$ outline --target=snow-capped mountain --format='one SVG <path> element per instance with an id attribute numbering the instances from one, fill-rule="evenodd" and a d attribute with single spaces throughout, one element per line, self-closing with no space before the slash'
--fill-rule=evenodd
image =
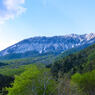
<path id="1" fill-rule="evenodd" d="M 61 36 L 45 37 L 46 36 L 42 37 L 35 37 L 23 40 L 24 41 L 20 41 L 20 42 L 13 45 L 7 48 L 0 52 L 0 56 L 3 56 L 8 54 L 19 53 L 23 53 L 31 51 L 35 51 L 39 53 L 55 52 L 60 52 L 60 53 L 65 51 L 66 50 L 76 47 L 84 45 L 89 45 L 95 43 L 95 35 L 94 33 L 90 33 L 90 34 L 79 35 L 77 34 L 73 34 Z"/>

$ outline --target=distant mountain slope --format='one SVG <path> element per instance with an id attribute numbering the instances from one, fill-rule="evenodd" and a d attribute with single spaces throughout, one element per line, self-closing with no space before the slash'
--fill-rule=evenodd
<path id="1" fill-rule="evenodd" d="M 72 74 L 76 72 L 84 73 L 85 72 L 91 71 L 95 69 L 95 44 L 83 50 L 81 50 L 81 51 L 70 55 L 62 59 L 62 58 L 59 59 L 53 64 L 52 69 L 53 74 L 57 75 L 57 74 L 59 71 L 63 73 L 64 75 L 64 73 L 68 73 L 68 72 Z"/>
<path id="2" fill-rule="evenodd" d="M 73 54 L 82 50 L 86 48 L 92 44 L 87 43 L 89 44 L 86 44 L 72 48 L 63 52 L 64 53 L 59 54 L 58 58 L 63 58 L 70 55 L 71 54 Z"/>
<path id="3" fill-rule="evenodd" d="M 38 54 L 42 54 L 50 52 L 59 54 L 63 52 L 72 48 L 76 48 L 80 50 L 82 49 L 80 48 L 84 48 L 94 43 L 95 43 L 95 34 L 91 33 L 89 34 L 80 35 L 74 34 L 62 36 L 46 37 L 35 37 L 27 39 L 24 40 L 16 44 L 11 46 L 0 52 L 0 56 L 4 56 L 9 55 L 9 56 L 15 54 L 18 56 L 21 55 L 19 56 L 25 57 L 26 55 L 29 56 L 34 56 L 36 53 L 36 55 Z"/>

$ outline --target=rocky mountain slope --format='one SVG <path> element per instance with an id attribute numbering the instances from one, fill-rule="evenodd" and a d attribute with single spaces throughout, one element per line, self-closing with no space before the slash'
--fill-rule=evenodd
<path id="1" fill-rule="evenodd" d="M 7 48 L 0 52 L 0 56 L 3 56 L 8 54 L 12 54 L 16 53 L 14 54 L 23 53 L 29 52 L 31 51 L 35 53 L 36 52 L 38 52 L 40 54 L 44 53 L 53 52 L 60 53 L 72 48 L 83 46 L 87 46 L 92 44 L 95 43 L 95 35 L 94 33 L 90 33 L 90 34 L 79 35 L 77 34 L 73 34 L 61 36 L 45 37 L 35 37 L 23 40 Z"/>

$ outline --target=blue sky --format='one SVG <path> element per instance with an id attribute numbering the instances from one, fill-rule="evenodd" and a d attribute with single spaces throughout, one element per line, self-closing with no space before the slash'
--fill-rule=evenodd
<path id="1" fill-rule="evenodd" d="M 78 34 L 91 33 L 91 32 L 95 33 L 95 0 L 0 0 L 0 50 L 1 50 L 23 39 L 35 36 L 49 36 L 62 35 L 74 33 Z"/>

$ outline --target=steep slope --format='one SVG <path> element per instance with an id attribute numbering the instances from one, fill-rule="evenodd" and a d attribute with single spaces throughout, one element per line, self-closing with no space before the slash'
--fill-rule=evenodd
<path id="1" fill-rule="evenodd" d="M 58 75 L 57 74 L 59 71 L 63 73 L 64 75 L 64 73 L 68 73 L 68 72 L 72 74 L 76 72 L 78 72 L 82 73 L 90 71 L 95 69 L 95 44 L 85 49 L 80 51 L 80 52 L 73 54 L 70 55 L 62 59 L 62 58 L 57 60 L 53 65 L 52 67 L 52 71 L 54 75 Z"/>
<path id="2" fill-rule="evenodd" d="M 75 47 L 65 51 L 57 56 L 59 57 L 57 58 L 63 58 L 70 55 L 71 54 L 78 52 L 86 48 L 92 44 L 88 43 L 80 46 Z"/>

